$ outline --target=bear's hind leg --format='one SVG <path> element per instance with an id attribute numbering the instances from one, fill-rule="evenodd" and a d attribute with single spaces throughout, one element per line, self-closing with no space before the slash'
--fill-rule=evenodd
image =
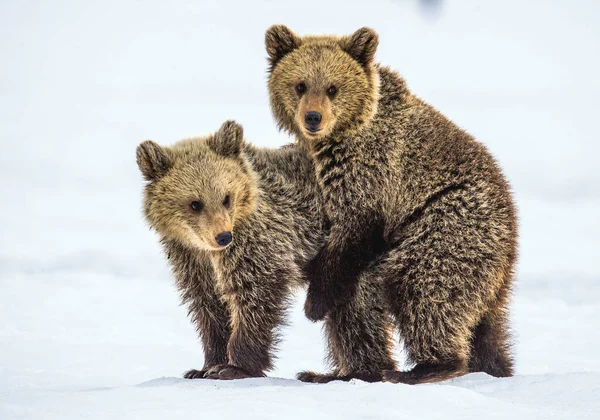
<path id="1" fill-rule="evenodd" d="M 505 273 L 510 271 L 511 251 L 511 231 L 502 211 L 498 211 L 476 191 L 461 189 L 447 193 L 430 202 L 400 229 L 395 243 L 380 267 L 380 273 L 390 311 L 397 325 L 410 361 L 417 365 L 408 372 L 385 373 L 386 378 L 392 381 L 412 384 L 445 380 L 468 373 L 473 345 L 478 346 L 479 341 L 473 342 L 473 334 L 484 315 L 493 310 L 503 293 L 506 282 Z"/>
<path id="2" fill-rule="evenodd" d="M 509 377 L 513 375 L 513 361 L 511 353 L 510 338 L 507 315 L 508 287 L 501 291 L 499 300 L 495 307 L 483 316 L 480 322 L 474 330 L 471 346 L 471 355 L 469 361 L 469 372 L 483 372 L 496 377 Z"/>
<path id="3" fill-rule="evenodd" d="M 391 259 L 382 265 L 381 270 L 388 288 L 386 292 L 391 313 L 397 324 L 409 361 L 416 364 L 414 368 L 408 371 L 386 371 L 383 380 L 396 383 L 415 384 L 442 381 L 468 373 L 468 366 L 471 342 L 471 332 L 481 314 L 480 303 L 475 299 L 468 299 L 461 288 L 463 281 L 446 272 L 439 266 L 435 267 L 435 274 L 428 272 L 430 259 L 421 259 L 418 254 L 405 249 L 392 251 Z"/>

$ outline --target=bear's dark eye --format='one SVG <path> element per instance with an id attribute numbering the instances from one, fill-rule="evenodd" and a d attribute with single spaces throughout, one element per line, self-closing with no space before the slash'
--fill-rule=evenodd
<path id="1" fill-rule="evenodd" d="M 327 93 L 329 96 L 333 96 L 337 93 L 337 89 L 336 87 L 332 85 L 327 89 Z"/>
<path id="2" fill-rule="evenodd" d="M 300 95 L 306 92 L 307 88 L 306 84 L 303 82 L 296 85 L 296 92 Z"/>
<path id="3" fill-rule="evenodd" d="M 223 205 L 227 208 L 229 208 L 230 204 L 230 196 L 229 194 L 227 195 L 226 196 L 223 201 Z"/>
<path id="4" fill-rule="evenodd" d="M 192 201 L 190 205 L 191 209 L 195 212 L 199 212 L 202 210 L 204 206 L 202 202 L 198 201 Z"/>

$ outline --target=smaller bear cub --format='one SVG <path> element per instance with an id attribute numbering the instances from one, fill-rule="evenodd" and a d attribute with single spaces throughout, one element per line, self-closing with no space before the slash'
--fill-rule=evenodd
<path id="1" fill-rule="evenodd" d="M 152 141 L 142 142 L 137 149 L 137 163 L 147 182 L 144 193 L 144 214 L 151 227 L 159 233 L 180 293 L 203 343 L 205 361 L 203 369 L 186 372 L 185 378 L 233 379 L 264 376 L 273 366 L 273 353 L 278 340 L 278 328 L 283 325 L 291 288 L 305 283 L 301 268 L 316 255 L 323 242 L 325 225 L 321 200 L 316 191 L 316 176 L 311 160 L 301 148 L 291 145 L 276 149 L 260 149 L 245 143 L 241 126 L 229 120 L 213 135 L 183 140 L 170 147 L 162 147 Z"/>

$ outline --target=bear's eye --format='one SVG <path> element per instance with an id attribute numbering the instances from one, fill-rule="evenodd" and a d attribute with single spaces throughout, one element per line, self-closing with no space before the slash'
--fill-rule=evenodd
<path id="1" fill-rule="evenodd" d="M 331 85 L 327 90 L 327 94 L 330 96 L 334 96 L 337 92 L 337 90 L 336 86 Z"/>
<path id="2" fill-rule="evenodd" d="M 202 202 L 198 201 L 192 201 L 190 205 L 191 209 L 195 212 L 199 212 L 202 210 L 204 206 Z"/>
<path id="3" fill-rule="evenodd" d="M 230 204 L 230 195 L 228 195 L 230 194 L 226 195 L 223 201 L 223 205 L 227 208 L 229 208 Z"/>
<path id="4" fill-rule="evenodd" d="M 307 88 L 306 84 L 303 82 L 296 85 L 296 92 L 300 95 L 306 92 Z"/>

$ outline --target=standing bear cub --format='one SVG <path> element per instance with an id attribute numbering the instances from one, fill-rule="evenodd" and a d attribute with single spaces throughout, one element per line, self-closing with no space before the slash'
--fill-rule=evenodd
<path id="1" fill-rule="evenodd" d="M 147 182 L 144 194 L 144 214 L 151 227 L 158 232 L 181 294 L 203 343 L 205 362 L 202 370 L 192 370 L 184 374 L 186 378 L 232 379 L 263 376 L 271 368 L 278 328 L 283 325 L 291 288 L 303 284 L 302 267 L 316 255 L 325 238 L 323 213 L 320 196 L 315 194 L 316 180 L 311 160 L 299 147 L 289 146 L 274 150 L 256 148 L 244 143 L 241 126 L 229 120 L 214 135 L 183 140 L 170 147 L 162 147 L 152 141 L 142 142 L 137 149 L 137 163 Z"/>
<path id="2" fill-rule="evenodd" d="M 517 253 L 517 220 L 509 185 L 486 148 L 428 104 L 410 92 L 404 80 L 394 71 L 373 63 L 379 36 L 372 30 L 364 27 L 350 36 L 298 36 L 285 26 L 275 25 L 266 32 L 266 47 L 270 63 L 268 84 L 273 115 L 279 127 L 295 135 L 298 143 L 309 149 L 331 229 L 327 242 L 307 268 L 310 284 L 304 312 L 312 320 L 325 320 L 334 372 L 326 376 L 308 372 L 298 375 L 303 381 L 324 382 L 342 378 L 359 377 L 413 384 L 442 380 L 479 370 L 495 376 L 511 376 L 507 311 Z M 391 355 L 390 334 L 386 318 L 379 315 L 382 309 L 391 314 L 414 369 L 406 372 L 397 371 Z M 367 298 L 372 287 L 381 288 L 381 301 Z"/>

